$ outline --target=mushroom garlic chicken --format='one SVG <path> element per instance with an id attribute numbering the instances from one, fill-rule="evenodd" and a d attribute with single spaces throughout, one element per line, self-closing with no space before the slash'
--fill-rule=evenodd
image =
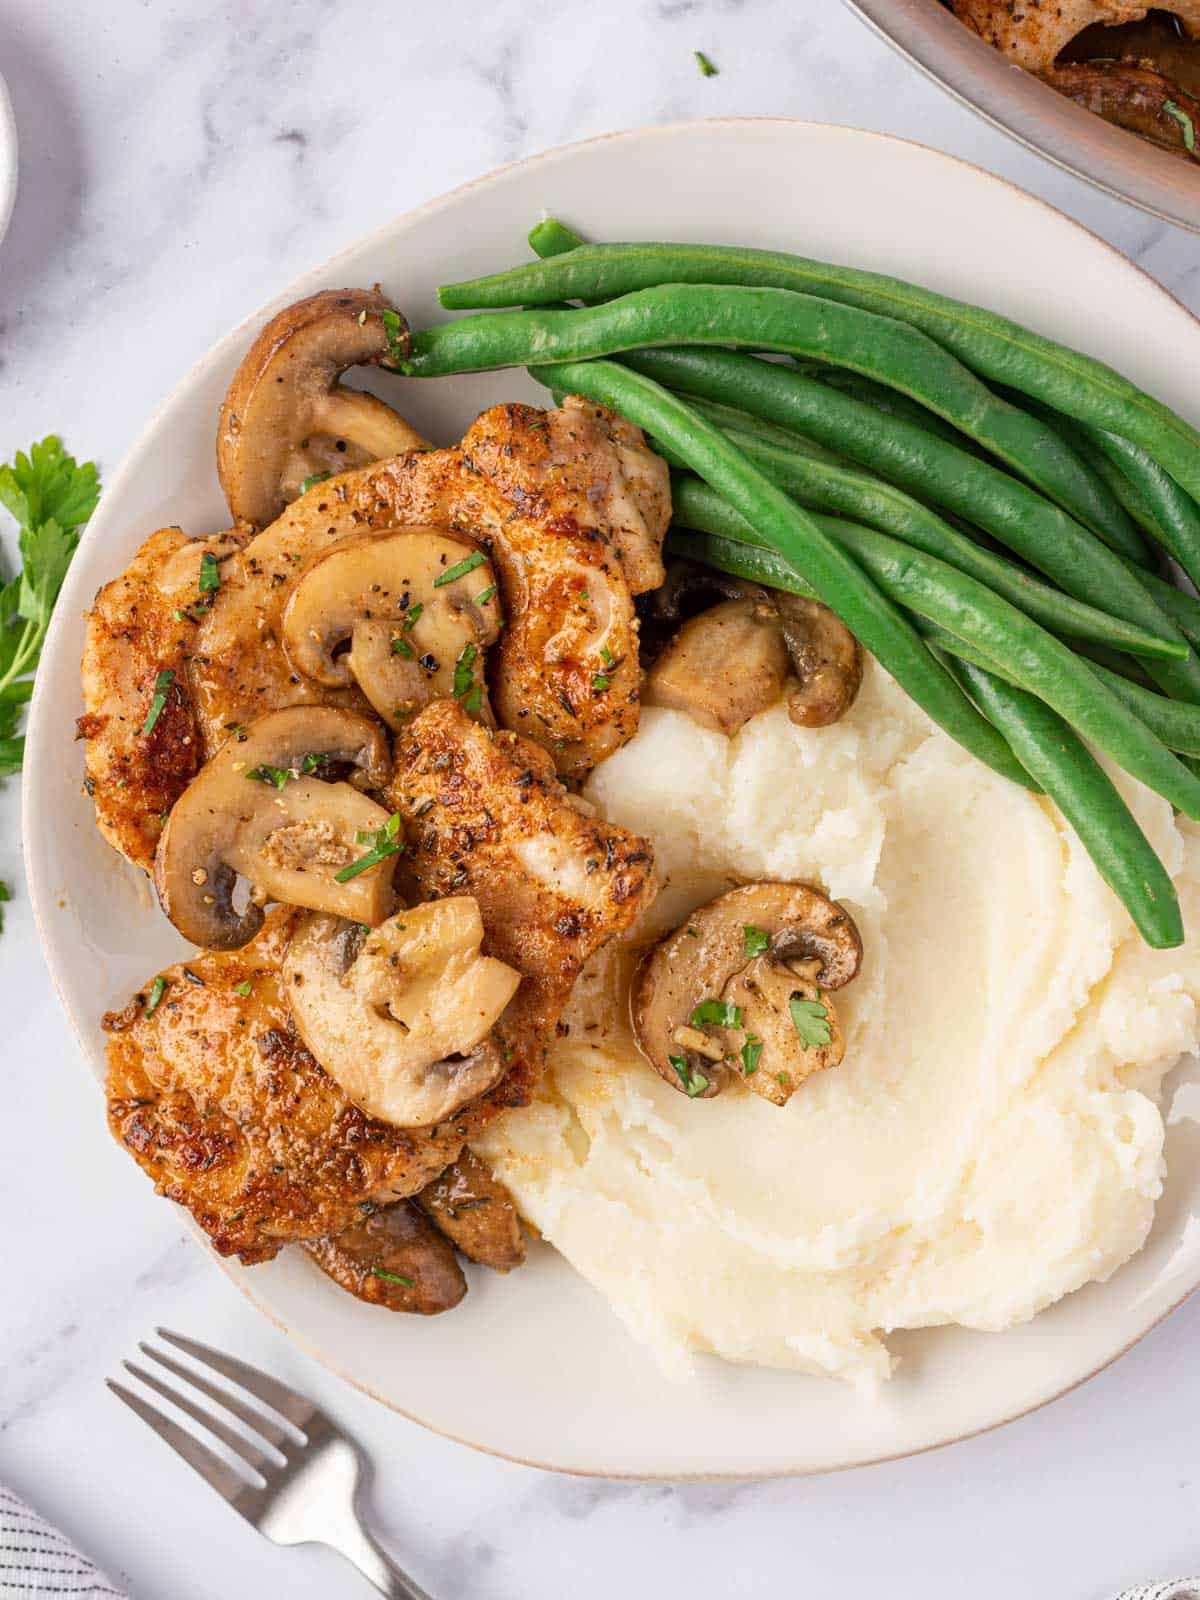
<path id="1" fill-rule="evenodd" d="M 253 1265 L 295 1244 L 339 1286 L 375 1307 L 426 1315 L 453 1308 L 468 1290 L 461 1258 L 507 1273 L 525 1260 L 526 1243 L 513 1197 L 476 1146 L 499 1116 L 534 1102 L 556 1041 L 569 1037 L 576 984 L 603 956 L 631 974 L 660 885 L 649 840 L 608 820 L 579 791 L 598 767 L 637 736 L 642 704 L 676 710 L 727 740 L 780 702 L 799 728 L 823 729 L 851 709 L 864 672 L 858 643 L 823 605 L 661 557 L 672 502 L 668 468 L 636 428 L 603 405 L 571 395 L 550 412 L 514 403 L 485 410 L 453 447 L 435 448 L 385 400 L 343 382 L 349 367 L 373 367 L 378 387 L 409 348 L 406 319 L 378 289 L 325 291 L 287 308 L 263 328 L 231 382 L 219 420 L 216 463 L 230 518 L 222 532 L 159 528 L 94 600 L 82 662 L 86 787 L 104 838 L 152 879 L 163 914 L 195 949 L 107 1015 L 109 1127 L 164 1195 L 185 1206 L 218 1251 Z M 846 1046 L 830 995 L 855 977 L 863 951 L 852 916 L 811 884 L 750 881 L 700 906 L 649 955 L 619 1004 L 632 1003 L 645 1072 L 702 1101 L 734 1084 L 780 1106 L 815 1072 L 838 1065 Z"/>

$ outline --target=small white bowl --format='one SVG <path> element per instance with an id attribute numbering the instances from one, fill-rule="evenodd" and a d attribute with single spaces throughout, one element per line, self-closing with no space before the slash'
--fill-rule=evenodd
<path id="1" fill-rule="evenodd" d="M 16 196 L 18 176 L 18 146 L 16 124 L 11 102 L 3 77 L 0 77 L 0 241 L 4 236 L 8 226 Z"/>

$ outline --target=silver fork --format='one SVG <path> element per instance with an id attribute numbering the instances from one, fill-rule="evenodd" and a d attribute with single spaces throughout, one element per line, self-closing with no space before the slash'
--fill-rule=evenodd
<path id="1" fill-rule="evenodd" d="M 321 1542 L 339 1551 L 383 1594 L 394 1600 L 430 1600 L 429 1596 L 389 1559 L 364 1526 L 359 1504 L 369 1477 L 369 1463 L 357 1444 L 341 1432 L 315 1404 L 257 1368 L 195 1340 L 158 1328 L 158 1337 L 265 1403 L 291 1426 L 284 1427 L 237 1394 L 143 1341 L 139 1351 L 179 1381 L 176 1387 L 133 1361 L 121 1363 L 128 1373 L 183 1412 L 239 1458 L 246 1470 L 235 1468 L 184 1427 L 124 1385 L 110 1379 L 106 1385 L 253 1526 L 280 1545 Z M 246 1433 L 192 1399 L 188 1390 L 202 1394 L 245 1427 Z"/>

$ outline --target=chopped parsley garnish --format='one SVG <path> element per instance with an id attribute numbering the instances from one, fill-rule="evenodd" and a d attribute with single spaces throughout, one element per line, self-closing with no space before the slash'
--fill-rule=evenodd
<path id="1" fill-rule="evenodd" d="M 766 930 L 754 925 L 743 925 L 743 945 L 744 953 L 747 958 L 752 958 L 761 954 L 769 947 L 770 937 Z"/>
<path id="2" fill-rule="evenodd" d="M 245 774 L 246 779 L 270 784 L 282 791 L 288 782 L 296 780 L 303 775 L 312 773 L 327 763 L 331 759 L 327 753 L 315 752 L 308 752 L 300 759 L 299 764 L 286 768 L 275 767 L 268 764 L 262 764 L 248 770 Z"/>
<path id="3" fill-rule="evenodd" d="M 160 974 L 153 981 L 143 1013 L 144 1018 L 148 1019 L 154 1014 L 161 1002 L 168 986 L 168 980 Z"/>
<path id="4" fill-rule="evenodd" d="M 312 488 L 316 485 L 329 479 L 332 474 L 327 471 L 315 473 L 310 475 L 304 479 L 300 487 L 300 496 L 304 495 Z"/>
<path id="5" fill-rule="evenodd" d="M 381 319 L 387 339 L 387 356 L 389 361 L 400 362 L 408 358 L 410 346 L 410 337 L 408 328 L 402 317 L 395 311 L 389 308 L 381 310 Z"/>
<path id="6" fill-rule="evenodd" d="M 592 680 L 592 688 L 595 693 L 600 693 L 608 690 L 611 686 L 611 676 L 604 674 L 595 674 Z"/>
<path id="7" fill-rule="evenodd" d="M 233 986 L 233 992 L 243 998 L 248 997 L 251 993 L 252 987 L 252 983 L 250 979 L 246 979 Z"/>
<path id="8" fill-rule="evenodd" d="M 467 642 L 458 655 L 454 669 L 453 690 L 454 697 L 461 700 L 474 685 L 474 666 L 478 653 L 475 643 Z"/>
<path id="9" fill-rule="evenodd" d="M 468 574 L 484 564 L 486 558 L 482 551 L 476 550 L 470 555 L 454 565 L 441 574 L 433 581 L 433 588 L 439 588 L 445 586 Z"/>
<path id="10" fill-rule="evenodd" d="M 482 693 L 481 686 L 476 682 L 461 700 L 462 708 L 470 715 L 477 715 L 482 707 Z"/>
<path id="11" fill-rule="evenodd" d="M 0 907 L 5 903 L 10 902 L 12 897 L 11 891 L 7 883 L 0 881 Z M 0 908 L 0 933 L 3 931 L 4 921 L 3 912 Z"/>
<path id="12" fill-rule="evenodd" d="M 167 704 L 168 695 L 175 681 L 174 670 L 167 669 L 157 673 L 154 691 L 149 710 L 141 731 L 144 736 L 152 732 Z"/>
<path id="13" fill-rule="evenodd" d="M 607 646 L 602 646 L 600 650 L 600 655 L 605 666 L 611 667 L 614 663 L 614 658 Z"/>
<path id="14" fill-rule="evenodd" d="M 682 1087 L 690 1098 L 698 1097 L 709 1085 L 709 1079 L 701 1071 L 690 1068 L 686 1057 L 669 1055 L 668 1059 L 680 1080 Z"/>
<path id="15" fill-rule="evenodd" d="M 393 812 L 379 830 L 356 833 L 356 842 L 371 845 L 371 850 L 336 873 L 334 881 L 345 884 L 391 856 L 398 853 L 403 847 L 397 838 L 401 820 L 400 812 Z"/>
<path id="16" fill-rule="evenodd" d="M 741 1057 L 744 1075 L 748 1077 L 754 1074 L 758 1069 L 763 1047 L 762 1040 L 754 1035 L 748 1035 L 746 1041 L 741 1050 Z"/>
<path id="17" fill-rule="evenodd" d="M 695 1007 L 689 1020 L 692 1027 L 701 1028 L 708 1024 L 730 1028 L 740 1028 L 742 1021 L 742 1012 L 740 1007 L 715 999 L 706 999 Z"/>
<path id="18" fill-rule="evenodd" d="M 481 606 L 487 603 L 495 597 L 497 593 L 497 584 L 491 584 L 475 598 L 475 603 Z"/>
<path id="19" fill-rule="evenodd" d="M 833 1038 L 828 1008 L 818 1000 L 803 999 L 798 992 L 789 998 L 789 1009 L 796 1032 L 806 1048 L 818 1048 L 830 1044 Z"/>
<path id="20" fill-rule="evenodd" d="M 707 54 L 699 49 L 693 52 L 694 58 L 701 73 L 705 77 L 711 77 L 719 75 L 719 69 Z"/>
<path id="21" fill-rule="evenodd" d="M 410 660 L 415 658 L 415 652 L 411 644 L 405 636 L 410 633 L 419 619 L 424 609 L 424 604 L 419 602 L 410 608 L 405 616 L 401 629 L 401 634 L 392 638 L 391 643 L 392 652 L 399 655 L 404 659 Z"/>
<path id="22" fill-rule="evenodd" d="M 1164 101 L 1162 110 L 1178 123 L 1182 131 L 1184 145 L 1189 153 L 1195 154 L 1197 144 L 1195 126 L 1192 118 L 1173 101 Z"/>
<path id="23" fill-rule="evenodd" d="M 220 587 L 221 581 L 219 569 L 215 556 L 209 551 L 201 554 L 198 582 L 199 591 L 204 594 L 216 592 Z"/>
<path id="24" fill-rule="evenodd" d="M 372 1270 L 373 1275 L 383 1280 L 408 1288 L 413 1288 L 416 1280 L 396 1274 L 374 1266 Z"/>

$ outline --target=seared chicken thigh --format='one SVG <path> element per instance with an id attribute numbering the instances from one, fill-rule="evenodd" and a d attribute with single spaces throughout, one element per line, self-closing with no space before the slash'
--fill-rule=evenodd
<path id="1" fill-rule="evenodd" d="M 1141 21 L 1152 7 L 1148 0 L 1056 0 L 1042 5 L 1029 1 L 1015 6 L 1012 0 L 950 0 L 952 11 L 984 39 L 1027 70 L 1040 73 L 1052 69 L 1059 54 L 1074 37 L 1088 27 L 1096 24 L 1115 25 Z M 1192 36 L 1200 36 L 1200 0 L 1153 0 L 1153 9 L 1174 13 Z"/>
<path id="2" fill-rule="evenodd" d="M 260 935 L 238 951 L 202 955 L 167 970 L 110 1023 L 108 1109 L 111 1129 L 166 1196 L 187 1206 L 221 1252 L 252 1262 L 268 1259 L 285 1243 L 338 1235 L 361 1218 L 362 1208 L 416 1194 L 458 1157 L 464 1143 L 508 1107 L 524 1104 L 544 1065 L 546 1047 L 579 969 L 590 954 L 629 926 L 655 892 L 649 846 L 621 828 L 585 817 L 557 781 L 545 752 L 512 734 L 493 735 L 452 701 L 442 701 L 417 716 L 400 744 L 390 803 L 403 815 L 410 840 L 413 898 L 475 895 L 485 926 L 484 952 L 507 961 L 523 978 L 496 1027 L 508 1070 L 495 1087 L 436 1127 L 410 1131 L 364 1115 L 302 1045 L 290 1012 L 280 970 L 302 914 L 282 907 L 268 914 Z"/>
<path id="3" fill-rule="evenodd" d="M 236 730 L 272 710 L 306 701 L 369 711 L 357 686 L 332 687 L 300 672 L 283 645 L 284 612 L 300 578 L 332 547 L 376 530 L 434 528 L 454 534 L 468 561 L 489 549 L 499 574 L 507 625 L 489 655 L 493 694 L 500 721 L 547 747 L 563 775 L 580 776 L 634 734 L 638 718 L 639 676 L 634 594 L 662 582 L 660 550 L 670 508 L 668 471 L 634 428 L 603 408 L 574 398 L 549 414 L 526 406 L 496 406 L 476 420 L 457 449 L 410 452 L 315 485 L 259 536 L 240 531 L 190 542 L 175 528 L 152 536 L 124 574 L 101 590 L 89 621 L 83 671 L 86 712 L 79 732 L 89 740 L 88 777 L 101 827 L 112 843 L 138 865 L 149 867 L 164 814 L 200 765 Z M 160 673 L 171 673 L 167 705 L 145 733 Z M 205 551 L 215 557 L 203 580 L 199 563 Z"/>

